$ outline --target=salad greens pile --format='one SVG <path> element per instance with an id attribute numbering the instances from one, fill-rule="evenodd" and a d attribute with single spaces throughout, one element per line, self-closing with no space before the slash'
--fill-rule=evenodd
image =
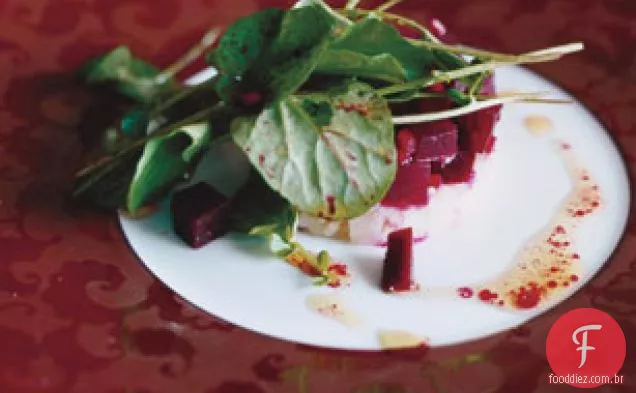
<path id="1" fill-rule="evenodd" d="M 357 0 L 340 10 L 331 9 L 320 0 L 303 0 L 291 9 L 266 9 L 237 20 L 220 35 L 219 29 L 212 30 L 174 65 L 162 70 L 134 56 L 124 45 L 88 62 L 80 72 L 85 83 L 112 89 L 129 99 L 129 108 L 113 125 L 103 132 L 102 157 L 79 172 L 72 195 L 78 200 L 109 209 L 122 208 L 133 215 L 166 196 L 196 168 L 203 154 L 215 143 L 231 140 L 243 151 L 253 167 L 250 179 L 234 196 L 232 230 L 268 238 L 274 252 L 289 261 L 303 261 L 319 272 L 319 283 L 334 284 L 339 278 L 326 251 L 315 255 L 294 241 L 299 214 L 339 220 L 361 216 L 382 199 L 394 180 L 396 169 L 394 126 L 453 117 L 512 101 L 541 101 L 537 94 L 518 94 L 495 97 L 478 96 L 482 83 L 498 66 L 550 61 L 583 48 L 577 43 L 515 56 L 441 43 L 430 31 L 411 19 L 386 12 L 396 1 L 390 1 L 374 11 L 356 8 Z M 392 117 L 390 103 L 441 97 L 426 88 L 439 83 L 459 82 L 468 89 L 449 89 L 445 94 L 458 105 L 452 110 Z M 196 86 L 186 86 L 174 77 L 180 70 L 202 55 L 218 75 Z M 403 24 L 420 31 L 421 39 L 404 38 L 395 27 Z M 265 203 L 253 204 L 255 194 Z"/>

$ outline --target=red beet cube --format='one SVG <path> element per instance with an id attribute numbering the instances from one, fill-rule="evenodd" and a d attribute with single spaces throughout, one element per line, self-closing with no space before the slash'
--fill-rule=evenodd
<path id="1" fill-rule="evenodd" d="M 500 119 L 502 106 L 500 105 L 459 117 L 457 121 L 460 129 L 459 145 L 461 150 L 469 152 L 480 153 L 491 153 L 496 139 L 493 134 L 495 126 Z M 480 94 L 486 96 L 494 96 L 496 93 L 494 82 L 494 78 L 491 76 L 484 81 Z"/>
<path id="2" fill-rule="evenodd" d="M 428 188 L 431 175 L 431 167 L 429 162 L 416 160 L 408 164 L 398 167 L 395 180 L 381 204 L 388 207 L 405 208 L 413 206 L 424 206 L 428 204 Z"/>
<path id="3" fill-rule="evenodd" d="M 423 123 L 417 126 L 415 130 L 418 134 L 420 140 L 415 155 L 415 160 L 438 161 L 455 156 L 458 151 L 458 130 L 456 124 L 449 120 L 442 120 L 433 122 Z"/>
<path id="4" fill-rule="evenodd" d="M 390 106 L 391 111 L 394 116 L 412 115 L 417 114 L 435 112 L 447 110 L 454 108 L 456 105 L 452 100 L 446 97 L 429 97 L 398 103 L 392 103 Z M 430 93 L 444 93 L 449 86 L 443 83 L 439 83 L 428 87 L 426 91 Z"/>
<path id="5" fill-rule="evenodd" d="M 443 181 L 442 176 L 440 173 L 432 173 L 429 181 L 429 185 L 430 187 L 439 188 L 442 184 Z"/>
<path id="6" fill-rule="evenodd" d="M 461 134 L 459 143 L 461 150 L 478 153 L 487 153 L 491 152 L 494 145 L 495 139 L 493 132 L 496 124 L 500 118 L 501 106 L 489 108 L 460 117 L 458 121 L 461 130 Z"/>
<path id="7" fill-rule="evenodd" d="M 227 233 L 230 208 L 230 200 L 206 183 L 201 182 L 195 185 L 179 191 L 173 196 L 171 206 L 174 229 L 177 235 L 193 248 L 198 248 Z"/>
<path id="8" fill-rule="evenodd" d="M 410 291 L 414 289 L 414 284 L 412 278 L 413 248 L 413 240 L 412 229 L 411 227 L 395 231 L 389 234 L 388 239 L 388 246 L 384 262 L 381 283 L 382 290 L 386 292 L 399 292 Z"/>
<path id="9" fill-rule="evenodd" d="M 494 81 L 494 77 L 492 75 L 485 79 L 481 89 L 480 92 L 482 95 L 491 96 L 495 96 L 496 94 L 496 90 Z"/>
<path id="10" fill-rule="evenodd" d="M 445 184 L 453 184 L 466 183 L 472 181 L 473 175 L 473 168 L 476 156 L 475 153 L 462 151 L 458 153 L 456 157 L 448 164 L 442 167 L 441 172 L 443 180 Z"/>
<path id="11" fill-rule="evenodd" d="M 403 128 L 398 131 L 396 138 L 396 145 L 399 165 L 406 165 L 413 161 L 413 156 L 417 148 L 417 143 L 418 141 L 415 135 L 411 130 L 407 128 Z"/>

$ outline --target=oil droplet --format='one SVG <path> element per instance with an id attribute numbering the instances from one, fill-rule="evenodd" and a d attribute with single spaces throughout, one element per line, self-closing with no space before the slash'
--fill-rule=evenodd
<path id="1" fill-rule="evenodd" d="M 524 124 L 526 128 L 531 134 L 539 136 L 545 134 L 553 130 L 553 124 L 550 118 L 542 115 L 529 115 L 524 120 Z"/>
<path id="2" fill-rule="evenodd" d="M 348 307 L 339 295 L 335 294 L 315 294 L 307 297 L 306 304 L 309 309 L 323 316 L 334 320 L 348 327 L 356 327 L 362 324 L 360 317 L 351 310 Z"/>
<path id="3" fill-rule="evenodd" d="M 427 346 L 428 339 L 407 331 L 397 330 L 381 330 L 378 334 L 381 348 L 386 350 L 389 349 L 401 349 L 414 348 L 423 346 Z"/>

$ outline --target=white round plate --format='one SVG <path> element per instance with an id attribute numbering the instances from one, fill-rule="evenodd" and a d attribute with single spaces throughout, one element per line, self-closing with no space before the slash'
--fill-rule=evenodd
<path id="1" fill-rule="evenodd" d="M 566 299 L 588 282 L 607 260 L 619 241 L 626 224 L 630 199 L 628 179 L 622 159 L 606 131 L 584 107 L 576 103 L 570 105 L 512 104 L 504 108 L 501 121 L 497 126 L 498 143 L 495 152 L 480 171 L 472 189 L 457 201 L 459 214 L 453 227 L 438 231 L 415 248 L 414 276 L 424 290 L 421 296 L 398 296 L 385 294 L 379 288 L 384 248 L 346 244 L 336 241 L 300 235 L 299 240 L 311 250 L 327 249 L 334 257 L 347 263 L 353 276 L 350 287 L 336 289 L 314 287 L 306 276 L 267 253 L 261 242 L 233 236 L 220 239 L 199 250 L 190 249 L 172 231 L 169 211 L 164 204 L 158 214 L 140 221 L 121 216 L 122 228 L 131 246 L 150 271 L 177 293 L 203 310 L 242 327 L 277 338 L 315 346 L 356 350 L 380 350 L 378 332 L 384 330 L 406 331 L 429 339 L 429 346 L 452 345 L 480 338 L 520 325 Z M 572 185 L 562 157 L 554 146 L 559 141 L 567 141 L 580 162 L 598 183 L 604 205 L 581 224 L 574 238 L 574 247 L 581 256 L 582 271 L 580 280 L 541 307 L 525 311 L 515 311 L 452 295 L 458 287 L 478 285 L 495 277 L 515 263 L 515 255 L 531 237 L 543 229 L 559 209 Z M 551 91 L 553 98 L 575 99 L 551 83 L 522 68 L 512 67 L 497 71 L 496 82 L 499 90 Z M 336 292 L 362 322 L 354 327 L 314 313 L 306 304 L 308 295 Z M 554 130 L 541 136 L 528 133 L 523 120 L 530 115 L 542 115 L 552 120 Z M 210 73 L 198 75 L 197 80 L 208 78 Z"/>

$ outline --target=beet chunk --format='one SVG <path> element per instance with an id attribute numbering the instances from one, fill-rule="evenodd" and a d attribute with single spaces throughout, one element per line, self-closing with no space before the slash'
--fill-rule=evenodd
<path id="1" fill-rule="evenodd" d="M 493 134 L 494 128 L 500 118 L 501 106 L 496 107 L 488 108 L 472 113 L 466 115 L 459 118 L 458 122 L 461 129 L 460 148 L 464 151 L 479 153 L 491 153 L 496 139 Z"/>
<path id="2" fill-rule="evenodd" d="M 449 120 L 442 120 L 440 121 L 430 122 L 419 124 L 415 129 L 419 137 L 419 143 L 415 155 L 415 160 L 436 161 L 441 161 L 444 159 L 450 158 L 456 155 L 458 151 L 458 130 L 456 124 Z"/>
<path id="3" fill-rule="evenodd" d="M 398 131 L 396 138 L 396 145 L 397 149 L 398 161 L 399 165 L 406 165 L 412 162 L 414 154 L 417 148 L 418 141 L 415 135 L 412 131 L 407 128 L 403 128 Z"/>
<path id="4" fill-rule="evenodd" d="M 448 164 L 441 169 L 442 178 L 445 184 L 453 184 L 468 183 L 472 180 L 474 172 L 473 169 L 476 157 L 475 153 L 462 151 Z"/>
<path id="5" fill-rule="evenodd" d="M 416 101 L 417 109 L 415 113 L 425 113 L 438 112 L 448 110 L 457 106 L 451 99 L 444 97 L 440 97 L 438 98 L 424 98 Z M 430 93 L 445 93 L 448 86 L 442 84 L 434 85 L 426 89 Z"/>
<path id="6" fill-rule="evenodd" d="M 428 204 L 428 190 L 431 174 L 431 166 L 429 162 L 416 160 L 410 163 L 398 167 L 395 180 L 381 204 L 384 206 L 400 208 L 407 208 L 413 206 L 424 206 Z"/>
<path id="7" fill-rule="evenodd" d="M 492 153 L 496 139 L 493 133 L 495 126 L 500 119 L 502 107 L 500 104 L 499 106 L 488 108 L 459 117 L 457 121 L 460 129 L 460 137 L 459 144 L 461 150 L 476 153 Z M 491 76 L 484 81 L 480 94 L 486 96 L 494 96 L 496 93 L 494 78 Z"/>
<path id="8" fill-rule="evenodd" d="M 412 279 L 413 247 L 413 241 L 412 228 L 409 227 L 395 231 L 389 234 L 388 239 L 388 246 L 384 262 L 381 284 L 382 290 L 386 292 L 402 292 L 414 290 L 414 284 Z"/>
<path id="9" fill-rule="evenodd" d="M 174 228 L 177 235 L 193 248 L 200 248 L 215 239 L 222 236 L 227 232 L 229 224 L 230 200 L 206 183 L 200 182 L 195 185 L 179 191 L 173 196 L 171 206 Z"/>

